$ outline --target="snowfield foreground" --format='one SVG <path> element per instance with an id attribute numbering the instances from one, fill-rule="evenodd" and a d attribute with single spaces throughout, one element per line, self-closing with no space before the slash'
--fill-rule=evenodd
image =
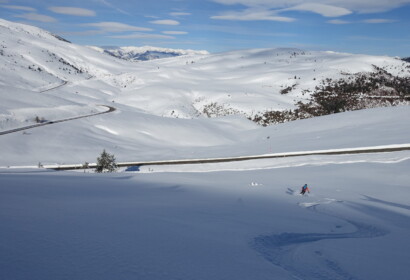
<path id="1" fill-rule="evenodd" d="M 289 162 L 287 167 L 243 171 L 241 166 L 230 165 L 235 171 L 172 173 L 132 173 L 102 174 L 5 169 L 0 173 L 0 249 L 0 279 L 7 279 L 254 279 L 407 279 L 409 274 L 410 243 L 406 241 L 410 233 L 409 177 L 410 153 L 401 152 L 395 155 L 378 155 L 376 159 L 363 159 L 348 164 L 344 159 L 328 163 L 326 157 L 321 158 L 322 164 L 304 165 Z M 297 193 L 304 182 L 309 184 L 312 193 L 302 197 Z"/>

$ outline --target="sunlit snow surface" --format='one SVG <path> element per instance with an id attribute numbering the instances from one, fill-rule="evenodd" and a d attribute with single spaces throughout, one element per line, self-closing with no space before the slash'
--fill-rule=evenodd
<path id="1" fill-rule="evenodd" d="M 390 279 L 406 279 L 410 271 L 408 264 L 410 245 L 407 240 L 410 233 L 409 176 L 410 159 L 391 161 L 392 156 L 387 156 L 385 163 L 380 156 L 378 162 L 345 163 L 331 164 L 311 165 L 258 170 L 241 170 L 241 166 L 230 165 L 234 171 L 204 172 L 157 173 L 154 166 L 149 173 L 125 172 L 111 175 L 102 174 L 2 169 L 0 175 L 0 248 L 0 278 L 5 279 Z M 300 188 L 305 182 L 310 185 L 311 193 L 305 196 L 298 195 Z"/>
<path id="2" fill-rule="evenodd" d="M 404 106 L 351 112 L 260 128 L 242 116 L 259 110 L 292 108 L 295 100 L 304 100 L 303 89 L 313 89 L 324 78 L 336 79 L 349 74 L 372 70 L 374 64 L 396 75 L 409 76 L 408 70 L 403 72 L 402 61 L 392 58 L 324 52 L 306 52 L 292 49 L 250 50 L 218 54 L 193 55 L 136 63 L 119 60 L 91 49 L 60 41 L 47 32 L 36 28 L 0 20 L 0 95 L 0 131 L 33 124 L 37 116 L 49 121 L 91 114 L 103 110 L 100 105 L 112 105 L 118 110 L 106 114 L 54 124 L 0 136 L 0 279 L 24 280 L 31 279 L 110 279 L 172 280 L 265 279 L 353 279 L 362 280 L 407 279 L 410 274 L 410 203 L 410 151 L 403 152 L 329 156 L 324 155 L 212 164 L 134 167 L 115 174 L 100 174 L 77 172 L 55 172 L 40 168 L 21 168 L 26 166 L 93 163 L 104 148 L 119 161 L 142 161 L 230 157 L 278 153 L 410 144 L 410 106 Z M 204 106 L 215 102 L 242 114 L 210 119 L 198 115 Z M 285 96 L 279 93 L 281 88 L 295 85 L 295 90 Z M 300 187 L 306 183 L 312 192 L 304 196 L 299 195 Z"/>

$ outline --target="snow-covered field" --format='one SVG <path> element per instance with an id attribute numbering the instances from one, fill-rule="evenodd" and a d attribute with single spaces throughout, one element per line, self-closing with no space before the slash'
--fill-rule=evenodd
<path id="1" fill-rule="evenodd" d="M 7 279 L 331 279 L 407 279 L 409 274 L 410 243 L 406 241 L 410 233 L 410 187 L 409 182 L 410 152 L 402 152 L 394 154 L 375 155 L 349 161 L 344 157 L 298 159 L 306 162 L 288 162 L 274 168 L 252 171 L 252 166 L 258 168 L 259 163 L 249 163 L 246 167 L 235 164 L 218 168 L 219 172 L 161 172 L 156 166 L 146 173 L 132 173 L 102 174 L 3 169 L 0 174 L 0 249 L 0 278 Z M 309 183 L 312 192 L 306 196 L 297 195 L 303 183 Z M 270 165 L 279 165 L 273 159 Z"/>
<path id="2" fill-rule="evenodd" d="M 31 125 L 39 118 L 50 121 L 92 114 L 106 109 L 99 105 L 113 105 L 117 110 L 109 113 L 45 126 L 0 136 L 0 279 L 99 279 L 185 280 L 208 279 L 333 279 L 408 279 L 410 252 L 410 174 L 410 151 L 349 155 L 321 155 L 224 163 L 163 166 L 144 166 L 127 171 L 124 167 L 114 174 L 100 174 L 77 172 L 57 172 L 35 167 L 39 164 L 48 165 L 93 163 L 104 148 L 120 162 L 212 158 L 363 147 L 408 145 L 410 141 L 410 106 L 401 106 L 348 112 L 265 127 L 259 126 L 245 118 L 262 110 L 291 109 L 297 101 L 307 98 L 310 90 L 327 78 L 337 79 L 355 73 L 374 70 L 374 65 L 399 76 L 409 76 L 408 64 L 395 58 L 325 52 L 312 52 L 290 49 L 248 50 L 217 54 L 194 54 L 143 62 L 133 62 L 117 59 L 90 48 L 67 43 L 40 29 L 0 20 L 0 131 Z M 300 187 L 307 182 L 312 192 L 304 196 L 299 195 Z M 211 109 L 213 118 L 206 117 L 203 108 Z M 294 88 L 287 94 L 280 94 L 281 88 Z"/>

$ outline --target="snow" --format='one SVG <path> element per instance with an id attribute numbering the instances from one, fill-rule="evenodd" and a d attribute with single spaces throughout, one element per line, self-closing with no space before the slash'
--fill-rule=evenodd
<path id="1" fill-rule="evenodd" d="M 304 100 L 302 90 L 312 89 L 324 78 L 340 78 L 346 74 L 372 70 L 374 64 L 398 75 L 410 75 L 400 60 L 392 58 L 325 52 L 311 52 L 294 49 L 244 50 L 218 54 L 195 54 L 138 63 L 118 59 L 95 50 L 58 40 L 48 32 L 34 27 L 0 20 L 0 92 L 0 131 L 31 125 L 37 115 L 51 121 L 87 115 L 105 110 L 104 104 L 115 107 L 117 111 L 54 124 L 0 136 L 0 279 L 140 279 L 144 280 L 195 279 L 313 279 L 407 279 L 409 274 L 410 244 L 407 240 L 410 233 L 410 151 L 338 155 L 314 155 L 206 164 L 158 165 L 122 168 L 115 174 L 97 174 L 82 170 L 74 172 L 57 172 L 36 166 L 93 163 L 103 149 L 114 154 L 118 162 L 238 157 L 381 147 L 406 147 L 410 145 L 409 106 L 378 108 L 337 114 L 265 127 L 258 126 L 243 115 L 266 109 L 291 109 L 297 100 Z M 215 102 L 237 113 L 208 119 L 200 112 L 205 106 Z M 280 88 L 295 85 L 295 89 L 287 95 L 280 95 Z M 303 196 L 298 192 L 306 183 L 312 192 Z"/>
<path id="2" fill-rule="evenodd" d="M 408 199 L 409 189 L 407 172 L 410 160 L 394 163 L 344 163 L 233 172 L 225 171 L 200 173 L 125 173 L 96 175 L 89 173 L 51 172 L 34 170 L 3 170 L 0 176 L 1 206 L 0 216 L 2 227 L 0 242 L 2 249 L 0 257 L 2 279 L 23 279 L 32 278 L 50 279 L 63 278 L 111 279 L 116 278 L 155 279 L 384 279 L 405 279 L 408 274 L 409 243 L 405 241 L 410 232 Z M 295 195 L 303 183 L 308 183 L 312 192 L 306 196 Z"/>
<path id="3" fill-rule="evenodd" d="M 105 131 L 111 134 L 117 135 L 119 134 L 115 131 L 111 129 L 101 125 L 96 125 L 95 127 Z"/>

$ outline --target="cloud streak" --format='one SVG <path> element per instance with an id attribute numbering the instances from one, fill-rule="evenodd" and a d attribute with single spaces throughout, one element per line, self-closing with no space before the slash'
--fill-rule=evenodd
<path id="1" fill-rule="evenodd" d="M 175 17 L 182 16 L 187 16 L 191 15 L 191 13 L 183 12 L 171 12 L 170 15 Z"/>
<path id="2" fill-rule="evenodd" d="M 352 13 L 353 12 L 345 8 L 330 5 L 315 3 L 307 3 L 305 4 L 301 4 L 290 8 L 279 10 L 279 12 L 288 11 L 305 11 L 319 14 L 325 17 L 338 17 L 347 15 Z"/>
<path id="3" fill-rule="evenodd" d="M 362 13 L 372 13 L 383 12 L 387 11 L 410 4 L 410 0 L 388 0 L 390 1 L 382 0 L 314 0 L 310 1 L 302 0 L 211 0 L 214 2 L 225 5 L 242 5 L 246 7 L 254 7 L 270 9 L 291 9 L 299 6 L 308 5 L 324 5 L 336 7 L 345 9 L 353 12 Z"/>
<path id="4" fill-rule="evenodd" d="M 20 18 L 21 18 L 32 21 L 44 22 L 45 23 L 55 22 L 57 21 L 55 18 L 45 15 L 34 13 L 27 13 L 23 14 L 14 16 Z"/>
<path id="5" fill-rule="evenodd" d="M 278 16 L 276 12 L 274 11 L 259 9 L 248 9 L 240 12 L 232 11 L 226 12 L 215 16 L 211 16 L 211 19 L 221 20 L 250 21 L 271 21 L 288 22 L 292 22 L 296 20 L 296 19 L 288 17 Z"/>
<path id="6" fill-rule="evenodd" d="M 395 22 L 395 20 L 387 19 L 366 19 L 368 20 L 363 20 L 364 23 L 375 24 L 386 23 L 390 23 Z"/>
<path id="7" fill-rule="evenodd" d="M 391 23 L 396 22 L 395 20 L 387 19 L 369 19 L 358 21 L 348 21 L 337 19 L 333 19 L 335 20 L 331 20 L 327 21 L 327 23 L 334 24 L 341 24 L 339 25 L 346 24 L 355 24 L 359 23 L 364 24 L 362 23 L 369 24 L 374 24 Z"/>
<path id="8" fill-rule="evenodd" d="M 350 24 L 353 22 L 337 19 L 335 19 L 333 20 L 326 21 L 329 23 L 332 24 L 341 25 L 346 24 Z"/>
<path id="9" fill-rule="evenodd" d="M 8 5 L 3 5 L 2 7 L 9 9 L 25 11 L 30 12 L 35 12 L 36 10 L 36 9 L 31 7 L 25 6 Z"/>
<path id="10" fill-rule="evenodd" d="M 161 33 L 169 35 L 184 35 L 188 34 L 188 32 L 182 31 L 164 31 Z"/>
<path id="11" fill-rule="evenodd" d="M 148 28 L 134 26 L 117 22 L 99 22 L 97 23 L 92 23 L 84 24 L 84 26 L 87 26 L 99 28 L 102 31 L 107 33 L 111 32 L 115 33 L 116 32 L 139 31 L 152 31 L 152 29 Z"/>
<path id="12" fill-rule="evenodd" d="M 151 21 L 149 22 L 153 24 L 164 25 L 179 25 L 180 23 L 178 21 L 174 20 L 156 20 L 155 21 Z"/>
<path id="13" fill-rule="evenodd" d="M 123 39 L 163 39 L 175 39 L 175 37 L 171 36 L 156 34 L 138 33 L 132 33 L 134 34 L 124 35 L 120 35 L 110 36 L 110 38 Z"/>
<path id="14" fill-rule="evenodd" d="M 75 7 L 69 7 L 53 6 L 55 7 L 50 7 L 47 9 L 55 13 L 68 15 L 79 16 L 96 16 L 96 12 L 88 9 L 79 8 Z"/>
<path id="15" fill-rule="evenodd" d="M 127 15 L 131 15 L 129 13 L 119 8 L 105 0 L 93 0 L 93 1 L 101 4 L 105 6 L 115 10 L 120 13 Z"/>

